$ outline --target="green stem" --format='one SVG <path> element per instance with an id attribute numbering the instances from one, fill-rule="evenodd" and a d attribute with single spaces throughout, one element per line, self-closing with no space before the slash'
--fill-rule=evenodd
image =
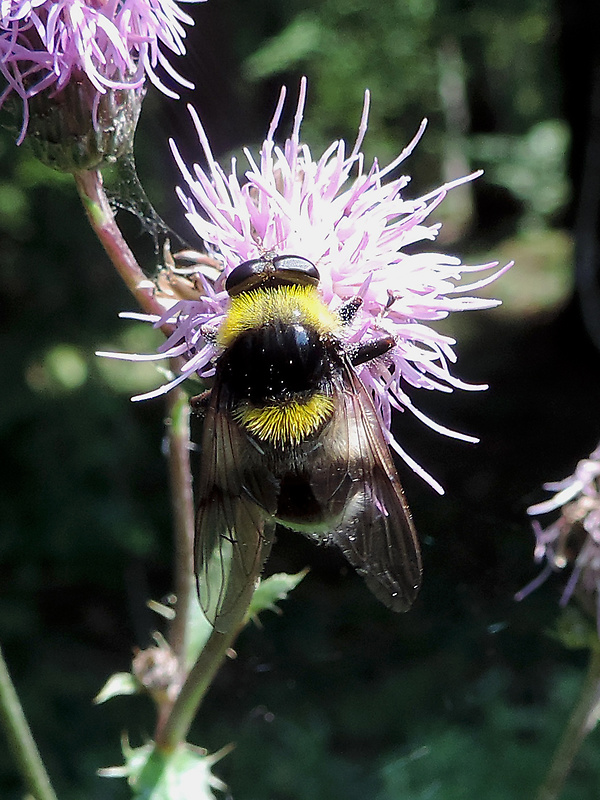
<path id="1" fill-rule="evenodd" d="M 182 670 L 186 668 L 187 634 L 189 623 L 189 609 L 194 583 L 193 547 L 194 529 L 194 508 L 190 462 L 190 445 L 189 426 L 190 408 L 188 395 L 181 388 L 175 388 L 168 394 L 169 412 L 168 426 L 169 446 L 168 460 L 170 477 L 171 497 L 174 519 L 176 615 L 171 625 L 169 637 L 170 646 L 178 658 Z M 172 364 L 173 371 L 178 372 L 178 364 Z"/>
<path id="2" fill-rule="evenodd" d="M 189 621 L 189 603 L 193 579 L 193 544 L 194 520 L 189 458 L 189 408 L 182 392 L 172 392 L 169 465 L 171 476 L 171 491 L 175 520 L 177 613 L 170 632 L 170 643 L 184 670 L 187 632 Z M 249 580 L 236 604 L 236 617 L 229 615 L 227 633 L 213 630 L 196 662 L 187 676 L 174 703 L 165 702 L 159 709 L 156 733 L 156 747 L 164 751 L 171 751 L 186 737 L 198 707 L 235 638 L 243 626 L 245 615 L 254 591 L 254 581 Z M 164 309 L 156 299 L 152 282 L 147 279 L 119 230 L 103 186 L 102 175 L 97 169 L 74 173 L 75 181 L 91 225 L 116 269 L 143 310 L 148 314 L 162 316 Z M 164 324 L 161 328 L 167 337 L 172 333 L 173 325 Z"/>
<path id="3" fill-rule="evenodd" d="M 0 720 L 5 731 L 9 746 L 14 756 L 29 792 L 37 800 L 57 800 L 25 716 L 9 674 L 1 649 L 0 650 Z"/>
<path id="4" fill-rule="evenodd" d="M 540 787 L 536 796 L 536 800 L 558 800 L 575 758 L 585 738 L 593 729 L 598 721 L 600 698 L 600 648 L 594 648 L 591 653 L 588 668 L 580 694 L 559 744 L 555 752 L 549 769 L 544 781 Z"/>
<path id="5" fill-rule="evenodd" d="M 181 742 L 185 741 L 195 715 L 214 677 L 224 660 L 229 649 L 244 625 L 246 614 L 255 589 L 255 581 L 249 580 L 237 605 L 238 615 L 236 620 L 230 619 L 230 625 L 225 633 L 214 629 L 186 679 L 169 715 L 162 725 L 158 725 L 155 740 L 157 749 L 167 752 L 174 750 Z"/>
<path id="6" fill-rule="evenodd" d="M 115 221 L 113 212 L 105 192 L 101 173 L 97 170 L 87 170 L 74 173 L 75 182 L 87 214 L 89 222 L 119 274 L 144 311 L 150 315 L 163 316 L 165 309 L 156 299 L 154 284 L 144 274 Z M 161 328 L 167 337 L 173 331 L 173 325 L 165 324 Z"/>

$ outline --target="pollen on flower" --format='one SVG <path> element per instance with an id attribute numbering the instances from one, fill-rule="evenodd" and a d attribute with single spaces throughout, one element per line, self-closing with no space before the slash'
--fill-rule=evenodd
<path id="1" fill-rule="evenodd" d="M 344 141 L 335 141 L 318 157 L 299 139 L 306 97 L 306 82 L 303 78 L 291 134 L 280 147 L 275 140 L 287 92 L 283 88 L 260 153 L 244 150 L 247 164 L 241 176 L 235 158 L 228 169 L 217 162 L 197 113 L 190 109 L 207 166 L 187 165 L 174 142 L 171 147 L 185 184 L 177 190 L 191 226 L 223 264 L 223 271 L 214 283 L 205 282 L 204 290 L 196 300 L 177 302 L 164 316 L 176 325 L 174 332 L 162 349 L 162 356 L 183 355 L 187 360 L 180 376 L 151 395 L 166 391 L 194 372 L 202 378 L 212 375 L 219 352 L 215 337 L 203 337 L 203 331 L 219 329 L 231 303 L 225 288 L 226 278 L 237 265 L 267 253 L 299 255 L 315 264 L 320 274 L 320 297 L 332 313 L 357 296 L 363 302 L 350 323 L 342 327 L 348 346 L 385 335 L 394 337 L 396 345 L 386 357 L 358 367 L 360 378 L 372 395 L 389 443 L 419 475 L 441 492 L 441 487 L 405 452 L 390 432 L 393 409 L 407 409 L 436 431 L 467 441 L 477 441 L 474 437 L 452 431 L 428 418 L 412 404 L 412 390 L 423 389 L 451 392 L 454 388 L 481 390 L 487 386 L 466 384 L 450 371 L 456 360 L 455 341 L 430 325 L 454 312 L 495 307 L 499 301 L 466 295 L 489 284 L 512 265 L 499 268 L 497 263 L 466 267 L 458 258 L 433 251 L 415 253 L 415 242 L 431 243 L 436 239 L 441 225 L 428 222 L 428 217 L 452 188 L 479 176 L 478 172 L 444 185 L 416 199 L 405 196 L 408 176 L 386 180 L 414 150 L 424 131 L 424 122 L 409 145 L 389 164 L 381 168 L 376 161 L 366 169 L 361 148 L 367 128 L 370 93 L 366 92 L 357 140 L 349 152 Z M 485 273 L 481 278 L 460 283 L 469 273 Z"/>
<path id="2" fill-rule="evenodd" d="M 0 71 L 7 84 L 0 96 L 0 106 L 11 96 L 19 98 L 23 104 L 23 122 L 18 142 L 22 141 L 27 131 L 30 115 L 29 100 L 45 91 L 55 94 L 62 91 L 71 82 L 86 79 L 100 97 L 110 90 L 141 90 L 147 78 L 167 95 L 177 97 L 176 93 L 164 83 L 159 74 L 167 75 L 181 85 L 191 87 L 191 83 L 176 72 L 165 55 L 165 51 L 178 55 L 184 55 L 185 25 L 193 24 L 192 18 L 181 9 L 175 0 L 118 0 L 108 3 L 91 0 L 62 0 L 58 2 L 22 0 L 8 0 L 0 5 Z M 203 0 L 184 0 L 184 2 L 203 2 Z"/>

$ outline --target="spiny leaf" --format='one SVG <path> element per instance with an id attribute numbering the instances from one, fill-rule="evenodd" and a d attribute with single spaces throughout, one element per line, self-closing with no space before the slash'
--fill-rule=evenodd
<path id="1" fill-rule="evenodd" d="M 278 601 L 285 600 L 290 592 L 298 585 L 308 572 L 307 568 L 295 574 L 281 573 L 275 574 L 261 581 L 254 592 L 247 615 L 247 619 L 255 619 L 261 611 L 268 609 L 275 612 L 279 611 L 277 604 Z"/>

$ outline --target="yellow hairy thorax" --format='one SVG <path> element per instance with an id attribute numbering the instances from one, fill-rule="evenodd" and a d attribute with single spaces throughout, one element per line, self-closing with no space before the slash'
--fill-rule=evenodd
<path id="1" fill-rule="evenodd" d="M 252 330 L 256 330 L 269 323 L 278 322 L 285 324 L 301 324 L 309 327 L 321 334 L 331 333 L 338 330 L 340 323 L 338 317 L 328 309 L 321 299 L 316 287 L 293 285 L 252 290 L 233 297 L 226 317 L 219 329 L 217 343 L 223 347 L 229 347 L 242 333 Z"/>
<path id="2" fill-rule="evenodd" d="M 262 406 L 255 406 L 249 403 L 241 403 L 233 413 L 234 418 L 252 435 L 275 446 L 297 445 L 318 431 L 331 416 L 334 409 L 334 400 L 323 393 L 317 392 L 302 400 L 293 399 L 281 403 Z"/>

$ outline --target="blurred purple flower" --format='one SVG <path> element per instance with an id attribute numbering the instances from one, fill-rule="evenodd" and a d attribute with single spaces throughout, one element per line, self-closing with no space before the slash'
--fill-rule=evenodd
<path id="1" fill-rule="evenodd" d="M 17 95 L 23 102 L 23 124 L 18 142 L 24 138 L 29 120 L 28 100 L 46 89 L 58 93 L 71 81 L 85 75 L 100 95 L 111 89 L 141 89 L 147 77 L 168 96 L 177 97 L 176 93 L 162 82 L 155 70 L 159 67 L 181 85 L 188 87 L 193 86 L 174 70 L 164 54 L 165 49 L 177 55 L 184 55 L 185 24 L 192 25 L 194 21 L 172 0 L 62 0 L 58 2 L 43 0 L 4 0 L 0 5 L 0 71 L 8 84 L 0 96 L 0 106 L 11 95 Z M 186 2 L 200 2 L 204 0 L 182 0 Z"/>
<path id="2" fill-rule="evenodd" d="M 465 384 L 449 371 L 456 359 L 454 339 L 434 330 L 428 323 L 447 317 L 450 312 L 495 307 L 500 301 L 459 295 L 486 286 L 511 266 L 493 271 L 498 262 L 474 267 L 463 266 L 458 258 L 434 252 L 408 253 L 403 250 L 418 241 L 435 241 L 441 224 L 425 225 L 425 220 L 444 198 L 449 189 L 477 177 L 479 172 L 447 184 L 414 201 L 401 196 L 409 181 L 407 176 L 383 182 L 411 153 L 424 132 L 424 122 L 412 142 L 384 169 L 376 162 L 366 171 L 360 150 L 367 127 L 369 96 L 368 91 L 356 143 L 348 156 L 343 141 L 333 142 L 316 161 L 299 138 L 307 83 L 303 79 L 291 137 L 281 149 L 273 142 L 286 97 L 283 91 L 258 158 L 244 150 L 249 166 L 242 182 L 237 176 L 235 158 L 228 173 L 214 160 L 206 134 L 194 109 L 190 109 L 208 166 L 207 172 L 196 164 L 189 170 L 174 143 L 171 148 L 187 186 L 177 190 L 189 221 L 224 266 L 216 281 L 202 279 L 202 294 L 195 300 L 181 300 L 170 307 L 164 318 L 177 326 L 157 355 L 133 358 L 182 356 L 187 360 L 180 375 L 165 386 L 138 399 L 159 395 L 196 372 L 202 378 L 211 377 L 218 352 L 212 341 L 203 336 L 203 330 L 216 328 L 225 315 L 229 301 L 223 285 L 229 272 L 242 262 L 269 252 L 301 255 L 316 264 L 321 277 L 320 289 L 325 303 L 334 310 L 346 300 L 360 295 L 364 302 L 346 336 L 350 344 L 388 332 L 397 341 L 388 358 L 370 362 L 359 369 L 361 380 L 372 392 L 391 445 L 415 471 L 441 493 L 441 486 L 407 455 L 390 433 L 392 410 L 408 409 L 436 431 L 468 441 L 478 441 L 433 422 L 414 406 L 406 389 L 420 388 L 450 392 L 455 388 L 479 390 L 487 386 Z M 458 287 L 464 273 L 487 271 L 486 277 Z"/>
<path id="3" fill-rule="evenodd" d="M 600 626 L 600 601 L 600 443 L 589 457 L 578 462 L 574 474 L 562 481 L 544 484 L 544 489 L 555 493 L 551 498 L 528 508 L 527 513 L 533 516 L 545 514 L 560 509 L 561 516 L 547 528 L 543 528 L 536 520 L 533 525 L 536 541 L 534 557 L 537 562 L 546 561 L 544 568 L 538 577 L 516 595 L 516 600 L 521 600 L 540 585 L 554 572 L 572 564 L 573 569 L 561 598 L 561 605 L 565 606 L 577 589 L 589 597 L 595 597 L 595 612 Z"/>

